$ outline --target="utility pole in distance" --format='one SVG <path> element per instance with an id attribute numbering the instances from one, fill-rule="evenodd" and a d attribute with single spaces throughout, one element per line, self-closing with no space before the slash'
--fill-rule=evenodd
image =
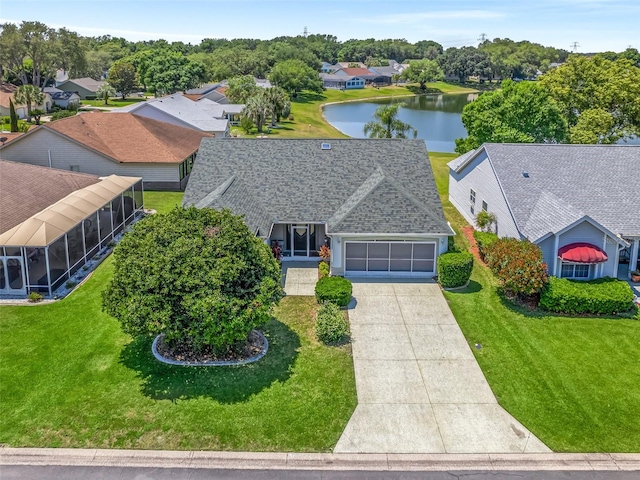
<path id="1" fill-rule="evenodd" d="M 573 53 L 577 53 L 577 50 L 579 46 L 580 46 L 578 42 L 574 41 L 571 45 L 572 50 L 573 48 Z"/>
<path id="2" fill-rule="evenodd" d="M 477 40 L 481 43 L 483 43 L 487 38 L 487 34 L 482 32 Z"/>

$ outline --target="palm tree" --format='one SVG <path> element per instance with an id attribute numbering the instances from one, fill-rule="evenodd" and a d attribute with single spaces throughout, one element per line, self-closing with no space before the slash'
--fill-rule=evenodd
<path id="1" fill-rule="evenodd" d="M 22 104 L 26 105 L 27 111 L 27 121 L 31 123 L 32 109 L 32 104 L 41 105 L 44 101 L 44 95 L 36 86 L 32 85 L 24 85 L 17 88 L 14 97 L 16 104 Z"/>
<path id="2" fill-rule="evenodd" d="M 271 110 L 271 126 L 274 128 L 282 116 L 287 116 L 290 111 L 290 103 L 288 94 L 280 87 L 272 87 L 267 89 L 266 90 L 266 97 L 270 104 Z"/>
<path id="3" fill-rule="evenodd" d="M 262 133 L 262 128 L 265 121 L 270 112 L 272 111 L 271 104 L 264 89 L 261 89 L 261 91 L 254 95 L 249 97 L 242 112 L 242 114 L 253 121 L 258 129 L 258 133 Z"/>
<path id="4" fill-rule="evenodd" d="M 413 138 L 416 138 L 418 132 L 412 126 L 399 120 L 397 117 L 400 104 L 394 104 L 386 106 L 380 106 L 374 114 L 375 120 L 368 122 L 364 127 L 364 133 L 370 138 L 407 138 L 407 132 L 413 132 Z"/>
<path id="5" fill-rule="evenodd" d="M 117 93 L 112 86 L 108 84 L 104 84 L 97 89 L 96 93 L 96 97 L 99 99 L 104 100 L 104 104 L 108 106 L 108 101 L 110 97 L 114 97 Z"/>

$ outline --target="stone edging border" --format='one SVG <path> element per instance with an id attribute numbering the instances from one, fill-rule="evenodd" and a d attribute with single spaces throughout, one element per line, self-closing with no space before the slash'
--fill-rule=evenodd
<path id="1" fill-rule="evenodd" d="M 442 287 L 443 290 L 448 291 L 453 291 L 462 290 L 468 287 L 470 283 L 470 280 L 468 280 L 464 285 L 457 287 Z"/>
<path id="2" fill-rule="evenodd" d="M 263 348 L 259 353 L 247 359 L 235 361 L 222 361 L 200 362 L 192 362 L 184 361 L 184 362 L 168 359 L 160 354 L 157 349 L 157 343 L 164 334 L 157 335 L 152 344 L 152 352 L 156 360 L 166 364 L 180 366 L 236 366 L 243 365 L 255 362 L 259 360 L 265 356 L 268 350 L 269 344 L 267 339 L 263 333 L 257 330 L 253 331 L 263 339 Z"/>

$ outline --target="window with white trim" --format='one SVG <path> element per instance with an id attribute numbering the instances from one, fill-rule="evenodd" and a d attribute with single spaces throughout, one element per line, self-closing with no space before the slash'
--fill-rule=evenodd
<path id="1" fill-rule="evenodd" d="M 590 272 L 590 264 L 579 264 L 565 263 L 563 262 L 561 269 L 561 278 L 578 279 L 588 279 Z"/>
<path id="2" fill-rule="evenodd" d="M 470 202 L 473 204 L 475 204 L 476 200 L 476 192 L 472 189 L 470 189 Z"/>
<path id="3" fill-rule="evenodd" d="M 483 199 L 482 204 L 482 210 L 486 212 L 488 212 L 488 204 Z"/>

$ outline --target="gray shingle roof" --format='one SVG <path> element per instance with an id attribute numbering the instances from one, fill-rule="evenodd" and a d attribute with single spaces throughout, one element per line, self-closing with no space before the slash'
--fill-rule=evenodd
<path id="1" fill-rule="evenodd" d="M 486 151 L 507 199 L 519 229 L 533 240 L 536 235 L 580 214 L 587 215 L 614 233 L 622 235 L 640 235 L 640 202 L 637 197 L 640 190 L 640 146 L 630 145 L 557 145 L 535 144 L 486 144 L 482 147 Z M 523 171 L 528 171 L 529 178 L 523 177 Z"/>
<path id="2" fill-rule="evenodd" d="M 342 139 L 338 140 L 298 139 L 208 139 L 202 142 L 184 197 L 183 204 L 218 208 L 227 207 L 236 213 L 246 214 L 246 223 L 263 237 L 268 237 L 272 223 L 326 222 L 329 233 L 367 233 L 398 234 L 417 233 L 448 234 L 450 230 L 444 216 L 423 140 L 377 139 Z M 320 149 L 323 142 L 330 143 L 330 150 Z"/>

